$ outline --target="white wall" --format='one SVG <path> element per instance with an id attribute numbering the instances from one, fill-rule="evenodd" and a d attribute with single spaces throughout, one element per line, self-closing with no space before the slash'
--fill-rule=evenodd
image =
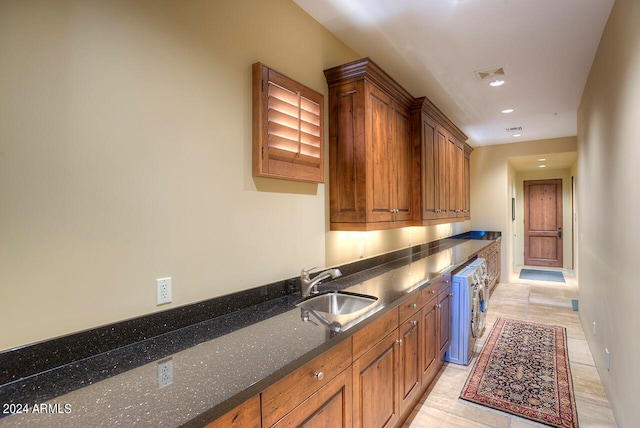
<path id="1" fill-rule="evenodd" d="M 638 257 L 640 253 L 640 230 L 638 218 L 640 207 L 640 191 L 636 188 L 640 180 L 640 126 L 640 17 L 640 3 L 636 0 L 616 0 L 603 35 L 584 90 L 578 114 L 578 171 L 579 277 L 580 319 L 619 427 L 636 427 L 640 416 L 640 372 L 638 368 L 640 345 L 638 338 L 640 291 L 638 269 Z M 605 349 L 610 350 L 611 366 L 609 370 L 605 367 Z M 591 334 L 594 321 L 597 325 L 597 335 Z"/>

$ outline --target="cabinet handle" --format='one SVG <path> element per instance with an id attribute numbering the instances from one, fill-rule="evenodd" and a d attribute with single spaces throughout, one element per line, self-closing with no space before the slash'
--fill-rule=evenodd
<path id="1" fill-rule="evenodd" d="M 454 295 L 453 291 L 452 293 L 451 291 L 448 295 L 451 297 L 455 296 Z"/>
<path id="2" fill-rule="evenodd" d="M 318 380 L 320 381 L 323 380 L 324 376 L 324 372 L 320 371 L 321 372 L 314 372 L 313 376 Z"/>
<path id="3" fill-rule="evenodd" d="M 418 306 L 416 305 L 418 304 L 414 303 L 408 306 L 411 308 L 415 308 Z"/>
<path id="4" fill-rule="evenodd" d="M 399 340 L 396 340 L 396 342 L 398 345 L 402 345 L 402 341 L 403 342 L 400 338 Z"/>
<path id="5" fill-rule="evenodd" d="M 441 308 L 442 306 L 442 305 L 438 303 L 439 304 L 434 305 L 437 307 L 435 308 Z"/>
<path id="6" fill-rule="evenodd" d="M 416 326 L 418 322 L 419 321 L 413 320 L 412 319 L 411 324 L 414 326 Z"/>

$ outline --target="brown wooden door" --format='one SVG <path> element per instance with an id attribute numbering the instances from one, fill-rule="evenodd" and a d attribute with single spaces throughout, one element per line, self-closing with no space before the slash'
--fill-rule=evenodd
<path id="1" fill-rule="evenodd" d="M 524 265 L 556 267 L 563 267 L 562 220 L 562 179 L 550 179 L 548 180 L 540 180 L 524 181 Z"/>

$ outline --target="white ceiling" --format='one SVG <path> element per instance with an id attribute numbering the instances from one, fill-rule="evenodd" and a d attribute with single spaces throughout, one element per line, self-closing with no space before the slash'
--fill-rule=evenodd
<path id="1" fill-rule="evenodd" d="M 603 30 L 614 0 L 293 0 L 303 9 L 362 57 L 369 57 L 386 71 L 415 97 L 428 96 L 467 136 L 472 147 L 570 136 L 577 134 L 577 110 L 588 74 Z M 506 69 L 505 84 L 497 88 L 490 87 L 487 80 L 481 80 L 474 71 L 502 67 Z M 521 137 L 514 137 L 506 128 L 522 127 Z M 513 108 L 514 113 L 502 114 L 502 109 Z"/>

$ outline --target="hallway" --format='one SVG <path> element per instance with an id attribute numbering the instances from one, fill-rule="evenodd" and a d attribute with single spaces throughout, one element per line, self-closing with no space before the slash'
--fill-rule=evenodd
<path id="1" fill-rule="evenodd" d="M 572 272 L 563 271 L 567 283 L 521 280 L 515 274 L 508 283 L 499 283 L 490 298 L 487 319 L 487 327 L 475 350 L 480 350 L 496 319 L 500 317 L 564 326 L 567 331 L 569 354 L 577 410 L 580 427 L 617 427 L 578 318 L 578 312 L 572 310 L 571 300 L 577 298 L 577 284 Z M 445 363 L 437 381 L 423 398 L 403 427 L 418 428 L 435 426 L 468 428 L 477 427 L 520 428 L 545 426 L 534 422 L 463 401 L 459 396 L 472 367 Z"/>

